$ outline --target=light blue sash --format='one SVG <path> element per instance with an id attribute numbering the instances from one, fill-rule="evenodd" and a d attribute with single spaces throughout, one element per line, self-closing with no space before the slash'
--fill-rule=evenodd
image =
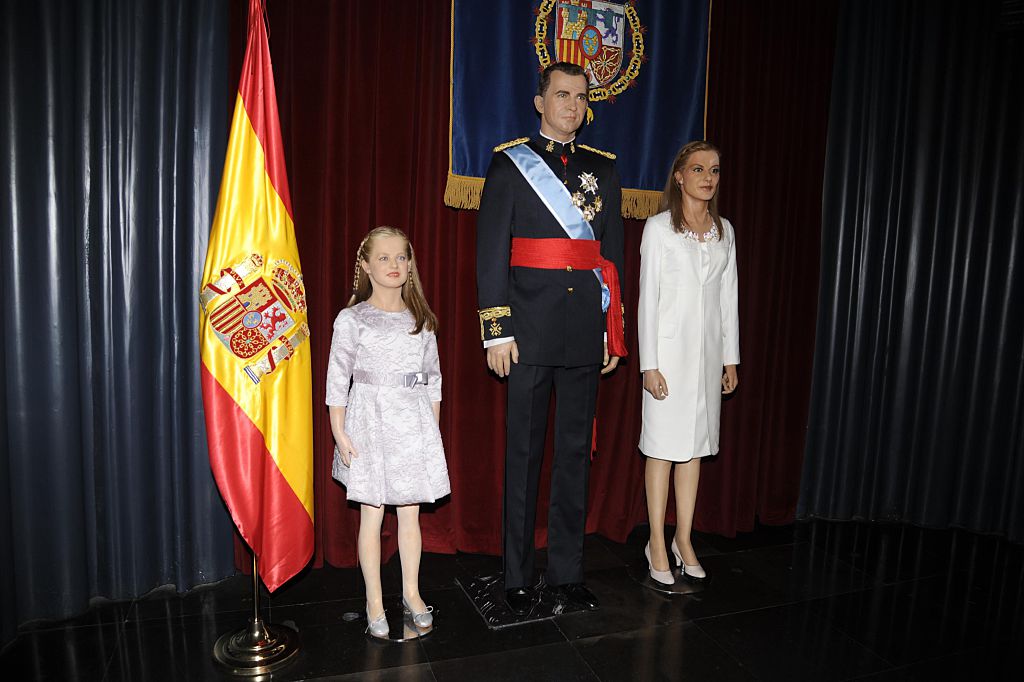
<path id="1" fill-rule="evenodd" d="M 591 240 L 595 239 L 593 228 L 574 204 L 567 188 L 546 163 L 526 144 L 520 144 L 503 150 L 505 154 L 511 159 L 534 191 L 570 238 Z M 593 270 L 602 287 L 602 311 L 606 312 L 610 304 L 610 293 L 603 279 L 600 267 Z"/>

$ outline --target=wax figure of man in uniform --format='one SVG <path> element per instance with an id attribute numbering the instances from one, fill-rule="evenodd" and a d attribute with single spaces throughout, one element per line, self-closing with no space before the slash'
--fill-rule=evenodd
<path id="1" fill-rule="evenodd" d="M 543 71 L 534 102 L 541 121 L 539 134 L 497 146 L 485 180 L 477 227 L 477 275 L 481 330 L 489 368 L 500 377 L 508 377 L 508 394 L 504 505 L 504 585 L 508 607 L 520 616 L 529 612 L 534 602 L 534 531 L 538 487 L 552 387 L 556 396 L 554 456 L 549 507 L 547 585 L 563 603 L 597 609 L 598 599 L 583 583 L 582 563 L 589 467 L 599 374 L 611 371 L 626 352 L 622 334 L 622 309 L 617 280 L 623 264 L 623 231 L 620 183 L 612 155 L 575 142 L 588 108 L 588 80 L 579 66 L 559 61 Z"/>

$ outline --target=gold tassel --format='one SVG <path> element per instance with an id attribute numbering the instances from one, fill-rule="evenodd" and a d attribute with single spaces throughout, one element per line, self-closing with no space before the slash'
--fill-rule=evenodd
<path id="1" fill-rule="evenodd" d="M 466 176 L 460 176 L 449 173 L 444 194 L 444 204 L 450 207 L 464 209 L 479 209 L 480 201 L 485 179 Z"/>
<path id="2" fill-rule="evenodd" d="M 624 218 L 645 219 L 659 212 L 658 210 L 662 192 L 658 191 L 631 189 L 622 189 L 622 214 Z"/>

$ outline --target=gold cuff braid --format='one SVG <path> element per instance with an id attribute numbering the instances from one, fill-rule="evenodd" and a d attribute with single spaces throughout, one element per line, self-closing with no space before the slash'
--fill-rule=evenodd
<path id="1" fill-rule="evenodd" d="M 496 336 L 501 334 L 501 326 L 495 321 L 500 318 L 511 316 L 511 308 L 508 306 L 497 306 L 479 310 L 480 327 L 481 337 L 482 341 L 486 339 L 485 335 L 484 324 L 485 321 L 493 321 L 491 330 Z"/>

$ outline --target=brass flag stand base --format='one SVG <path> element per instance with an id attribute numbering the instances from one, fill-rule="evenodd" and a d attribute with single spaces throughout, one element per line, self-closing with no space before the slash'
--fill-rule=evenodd
<path id="1" fill-rule="evenodd" d="M 290 627 L 264 624 L 260 616 L 259 607 L 259 584 L 258 561 L 254 553 L 253 564 L 253 620 L 243 629 L 222 635 L 214 645 L 213 654 L 214 661 L 232 675 L 253 676 L 262 675 L 278 670 L 292 662 L 300 649 L 300 641 L 298 633 Z"/>

